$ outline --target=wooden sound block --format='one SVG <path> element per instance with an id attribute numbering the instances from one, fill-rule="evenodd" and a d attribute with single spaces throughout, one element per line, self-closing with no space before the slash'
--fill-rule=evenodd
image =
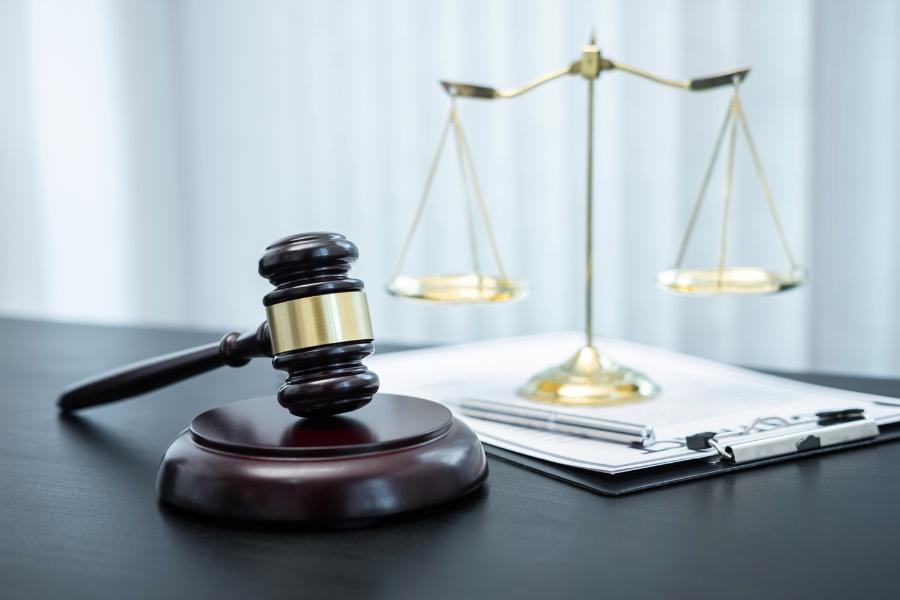
<path id="1" fill-rule="evenodd" d="M 487 464 L 483 449 L 473 432 L 438 403 L 414 397 L 377 393 L 371 403 L 346 415 L 306 419 L 293 416 L 272 397 L 256 398 L 202 412 L 169 446 L 162 461 L 156 482 L 160 499 L 184 509 L 218 517 L 263 521 L 310 522 L 368 519 L 419 509 L 452 500 L 478 488 L 487 478 Z"/>

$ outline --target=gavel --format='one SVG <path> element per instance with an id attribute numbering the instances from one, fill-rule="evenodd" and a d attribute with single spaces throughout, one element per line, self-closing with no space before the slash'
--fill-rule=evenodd
<path id="1" fill-rule="evenodd" d="M 447 502 L 478 489 L 487 477 L 487 460 L 477 436 L 442 404 L 416 397 L 379 392 L 379 378 L 361 363 L 373 352 L 373 334 L 363 282 L 347 276 L 358 257 L 357 247 L 340 234 L 311 233 L 285 237 L 268 246 L 257 269 L 275 287 L 263 297 L 267 320 L 244 334 L 228 333 L 218 342 L 136 363 L 74 384 L 63 392 L 58 402 L 63 413 L 127 398 L 224 366 L 240 367 L 256 357 L 271 357 L 273 366 L 288 374 L 275 399 L 268 395 L 214 407 L 200 414 L 168 445 L 157 472 L 157 494 L 167 504 L 197 513 L 229 519 L 297 523 L 344 522 L 355 523 Z"/>
<path id="2" fill-rule="evenodd" d="M 139 395 L 224 366 L 239 367 L 258 357 L 271 357 L 274 368 L 287 372 L 287 379 L 277 392 L 278 403 L 298 417 L 330 416 L 353 411 L 368 404 L 379 387 L 379 378 L 360 362 L 373 352 L 373 334 L 363 281 L 347 277 L 349 270 L 358 258 L 358 248 L 341 234 L 318 232 L 285 237 L 268 246 L 259 263 L 259 274 L 276 287 L 263 298 L 267 319 L 254 330 L 228 333 L 218 342 L 141 361 L 77 382 L 64 390 L 58 402 L 61 412 L 70 412 Z"/>

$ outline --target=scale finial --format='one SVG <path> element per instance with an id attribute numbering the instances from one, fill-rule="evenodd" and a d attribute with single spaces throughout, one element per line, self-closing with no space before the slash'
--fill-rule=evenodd
<path id="1" fill-rule="evenodd" d="M 596 33 L 594 28 L 592 28 L 590 35 L 590 39 L 589 41 L 590 45 L 596 45 Z"/>

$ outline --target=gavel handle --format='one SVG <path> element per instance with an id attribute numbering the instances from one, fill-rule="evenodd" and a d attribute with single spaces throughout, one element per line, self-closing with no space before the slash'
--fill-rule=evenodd
<path id="1" fill-rule="evenodd" d="M 68 412 L 124 399 L 157 389 L 223 366 L 241 367 L 255 357 L 272 356 L 271 342 L 267 323 L 263 322 L 257 329 L 240 334 L 236 332 L 230 333 L 217 342 L 137 362 L 76 382 L 64 390 L 57 403 L 62 413 Z"/>

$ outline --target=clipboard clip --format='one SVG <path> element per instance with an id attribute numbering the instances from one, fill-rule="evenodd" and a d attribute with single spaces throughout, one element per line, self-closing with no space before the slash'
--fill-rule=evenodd
<path id="1" fill-rule="evenodd" d="M 703 432 L 686 437 L 688 448 L 698 451 L 713 448 L 723 460 L 734 463 L 746 463 L 789 454 L 796 454 L 817 449 L 876 437 L 879 433 L 879 427 L 874 420 L 866 418 L 862 409 L 847 409 L 838 411 L 826 411 L 815 414 L 817 420 L 814 426 L 788 432 L 782 432 L 743 441 L 728 441 L 724 439 L 718 439 L 716 432 Z"/>

